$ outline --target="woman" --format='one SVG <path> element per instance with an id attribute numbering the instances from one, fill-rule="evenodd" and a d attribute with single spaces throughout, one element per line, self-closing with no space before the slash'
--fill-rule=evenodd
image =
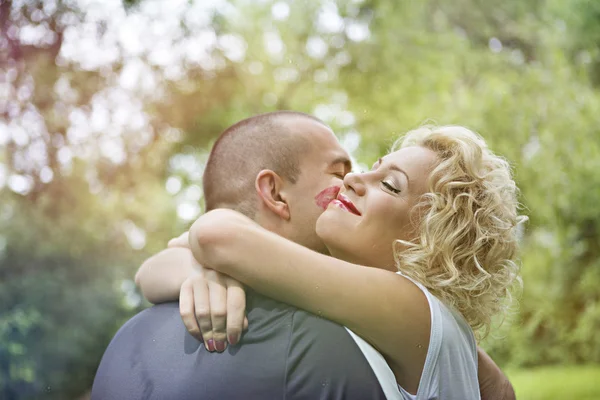
<path id="1" fill-rule="evenodd" d="M 232 277 L 266 295 L 312 312 L 346 326 L 367 340 L 383 354 L 394 374 L 404 396 L 412 398 L 475 398 L 477 391 L 476 369 L 472 368 L 475 351 L 474 331 L 486 335 L 493 315 L 506 310 L 510 287 L 518 280 L 518 268 L 514 261 L 517 244 L 515 228 L 522 219 L 517 214 L 516 188 L 507 162 L 491 152 L 479 136 L 462 127 L 422 128 L 410 132 L 394 146 L 394 151 L 379 160 L 370 172 L 346 175 L 343 188 L 317 221 L 317 233 L 326 244 L 332 257 L 319 254 L 271 233 L 242 215 L 230 210 L 214 210 L 200 217 L 189 231 L 189 245 L 198 263 Z M 453 372 L 466 371 L 460 378 Z"/>

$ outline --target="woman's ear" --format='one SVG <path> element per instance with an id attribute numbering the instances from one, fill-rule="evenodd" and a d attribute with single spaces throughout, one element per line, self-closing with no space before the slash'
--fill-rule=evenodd
<path id="1" fill-rule="evenodd" d="M 288 221 L 290 218 L 290 214 L 289 207 L 285 198 L 282 194 L 281 191 L 283 187 L 283 179 L 278 174 L 271 170 L 266 169 L 260 171 L 257 175 L 255 182 L 255 188 L 260 199 L 264 206 L 281 218 Z"/>

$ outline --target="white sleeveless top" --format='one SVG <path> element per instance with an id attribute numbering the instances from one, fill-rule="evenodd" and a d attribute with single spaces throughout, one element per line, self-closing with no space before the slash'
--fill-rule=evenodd
<path id="1" fill-rule="evenodd" d="M 417 394 L 413 396 L 397 384 L 394 375 L 382 355 L 363 339 L 347 328 L 346 329 L 359 347 L 373 370 L 388 400 L 463 400 L 480 399 L 479 387 L 477 373 L 477 357 L 476 342 L 471 328 L 460 314 L 445 305 L 428 291 L 424 286 L 403 275 L 423 291 L 429 303 L 431 318 L 431 326 L 429 347 Z"/>

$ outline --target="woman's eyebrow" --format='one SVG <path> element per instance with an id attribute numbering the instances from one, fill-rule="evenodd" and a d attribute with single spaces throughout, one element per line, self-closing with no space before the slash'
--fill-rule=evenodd
<path id="1" fill-rule="evenodd" d="M 397 166 L 393 164 L 388 168 L 391 170 L 397 171 L 402 173 L 405 175 L 408 182 L 410 185 L 410 179 L 408 175 L 404 170 Z"/>
<path id="2" fill-rule="evenodd" d="M 397 171 L 405 175 L 405 176 L 407 180 L 408 184 L 410 184 L 410 179 L 408 175 L 403 169 L 398 166 L 394 164 L 390 164 L 388 168 L 391 170 Z M 383 158 L 380 158 L 376 164 L 379 163 L 380 165 L 383 161 Z"/>
<path id="3" fill-rule="evenodd" d="M 381 164 L 382 160 L 382 158 L 380 158 L 372 165 L 371 170 L 372 170 L 377 166 Z"/>

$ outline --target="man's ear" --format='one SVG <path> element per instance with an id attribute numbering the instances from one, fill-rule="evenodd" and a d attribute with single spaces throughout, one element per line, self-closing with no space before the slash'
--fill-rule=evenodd
<path id="1" fill-rule="evenodd" d="M 283 179 L 278 174 L 271 170 L 266 169 L 260 171 L 257 175 L 255 182 L 255 188 L 260 199 L 267 208 L 284 220 L 289 220 L 290 216 L 289 207 L 286 200 L 282 195 L 281 191 L 283 187 Z"/>

